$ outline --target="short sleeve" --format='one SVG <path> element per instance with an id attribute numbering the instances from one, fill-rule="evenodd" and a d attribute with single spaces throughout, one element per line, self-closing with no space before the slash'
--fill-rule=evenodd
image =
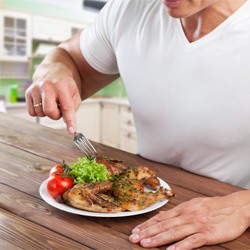
<path id="1" fill-rule="evenodd" d="M 118 13 L 122 4 L 122 0 L 109 0 L 102 10 L 101 10 L 93 24 L 92 24 L 82 31 L 80 38 L 80 48 L 83 55 L 89 64 L 96 70 L 102 73 L 107 74 L 118 74 L 119 72 L 116 58 L 114 45 L 116 17 L 119 16 Z"/>

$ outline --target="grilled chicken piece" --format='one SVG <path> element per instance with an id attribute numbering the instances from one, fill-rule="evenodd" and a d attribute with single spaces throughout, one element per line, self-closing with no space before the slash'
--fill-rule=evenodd
<path id="1" fill-rule="evenodd" d="M 138 168 L 130 168 L 118 177 L 120 178 L 114 182 L 113 187 L 113 193 L 116 198 L 120 201 L 122 209 L 132 211 L 140 210 L 145 208 L 151 205 L 157 201 L 166 198 L 168 199 L 173 197 L 174 193 L 170 190 L 160 187 L 160 183 L 158 177 L 157 179 L 156 173 L 148 168 L 143 166 L 139 166 Z M 143 189 L 146 184 L 151 190 L 158 190 L 155 192 L 147 192 Z"/>
<path id="2" fill-rule="evenodd" d="M 77 184 L 72 189 L 65 192 L 63 198 L 68 204 L 74 207 L 94 212 L 110 212 L 133 211 L 141 210 L 164 198 L 168 199 L 173 197 L 174 193 L 170 190 L 160 187 L 160 183 L 154 171 L 151 170 L 146 167 L 141 166 L 137 168 L 130 168 L 125 171 L 123 170 L 118 179 L 113 182 L 109 181 L 105 181 L 97 183 L 85 184 Z M 148 192 L 144 191 L 144 185 L 146 185 L 153 190 L 157 190 L 154 192 Z"/>
<path id="3" fill-rule="evenodd" d="M 136 211 L 141 210 L 148 207 L 156 202 L 165 198 L 170 199 L 168 198 L 173 197 L 173 192 L 162 187 L 161 187 L 155 192 L 138 192 L 138 191 L 133 195 L 133 199 L 123 200 L 120 205 L 123 210 L 132 211 Z"/>
<path id="4" fill-rule="evenodd" d="M 97 155 L 96 159 L 95 159 L 97 163 L 103 164 L 106 168 L 108 171 L 110 176 L 119 175 L 124 172 L 127 168 L 127 167 L 120 163 L 122 162 L 122 161 L 115 159 L 110 158 L 98 155 Z"/>
<path id="5" fill-rule="evenodd" d="M 64 193 L 63 196 L 64 201 L 70 205 L 77 208 L 89 211 L 96 212 L 119 212 L 123 209 L 119 206 L 120 204 L 116 202 L 115 198 L 110 195 L 104 193 L 111 190 L 113 184 L 109 181 L 104 181 L 99 183 L 83 184 L 78 184 L 69 190 Z"/>

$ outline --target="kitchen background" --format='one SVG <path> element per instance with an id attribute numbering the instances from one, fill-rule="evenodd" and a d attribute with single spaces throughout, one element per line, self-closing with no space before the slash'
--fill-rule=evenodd
<path id="1" fill-rule="evenodd" d="M 11 86 L 19 86 L 19 92 L 31 82 L 32 75 L 36 67 L 47 53 L 51 49 L 60 42 L 66 39 L 91 23 L 94 19 L 98 11 L 93 8 L 91 9 L 83 6 L 83 0 L 0 0 L 0 33 L 1 37 L 0 46 L 0 73 L 0 95 L 5 95 L 8 101 L 10 99 L 9 92 Z M 121 79 L 120 79 L 97 93 L 97 95 L 108 96 L 126 96 Z M 11 99 L 10 101 L 15 101 Z"/>
<path id="2" fill-rule="evenodd" d="M 105 0 L 0 0 L 0 110 L 4 111 L 25 119 L 58 129 L 65 129 L 65 125 L 63 121 L 53 121 L 47 118 L 35 118 L 28 115 L 26 110 L 24 93 L 27 87 L 31 84 L 34 71 L 43 59 L 46 54 L 58 44 L 91 24 L 94 20 L 99 10 L 93 7 L 94 4 L 100 5 L 100 9 L 105 3 Z M 134 126 L 133 118 L 123 83 L 121 78 L 120 78 L 97 93 L 88 100 L 83 102 L 77 113 L 78 130 L 86 134 L 88 138 L 98 142 L 132 152 L 136 152 L 136 134 Z"/>

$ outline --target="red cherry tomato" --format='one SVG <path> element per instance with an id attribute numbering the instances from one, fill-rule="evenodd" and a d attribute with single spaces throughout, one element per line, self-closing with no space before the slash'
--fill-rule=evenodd
<path id="1" fill-rule="evenodd" d="M 57 199 L 59 195 L 60 196 L 66 191 L 72 187 L 73 187 L 74 183 L 74 179 L 67 175 L 65 176 L 62 174 L 54 174 L 50 176 L 47 183 L 47 189 L 49 194 L 55 199 Z"/>
<path id="2" fill-rule="evenodd" d="M 49 173 L 49 176 L 51 176 L 55 174 L 64 174 L 64 167 L 63 166 L 65 165 L 61 164 L 58 164 L 53 167 L 51 169 Z"/>

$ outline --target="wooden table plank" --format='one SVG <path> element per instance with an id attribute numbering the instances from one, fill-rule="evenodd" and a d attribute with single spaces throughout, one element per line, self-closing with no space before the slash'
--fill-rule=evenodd
<path id="1" fill-rule="evenodd" d="M 120 246 L 124 246 L 124 249 L 129 249 L 133 247 L 135 249 L 142 249 L 142 248 L 128 242 L 128 235 L 130 234 L 131 228 L 127 227 L 126 230 L 128 230 L 125 235 L 123 227 L 117 228 L 113 227 L 111 223 L 100 223 L 100 221 L 90 220 L 86 217 L 67 213 L 54 208 L 47 204 L 42 200 L 31 196 L 21 192 L 0 183 L 0 199 L 2 208 L 16 215 L 41 226 L 48 228 L 53 231 L 66 237 L 68 237 L 74 241 L 95 249 L 103 249 L 104 244 L 109 249 L 120 249 Z M 114 218 L 113 221 L 117 220 L 118 222 L 124 220 L 119 218 Z M 104 217 L 101 221 L 105 221 Z"/>
<path id="2" fill-rule="evenodd" d="M 14 242 L 9 242 L 4 239 L 1 239 L 0 237 L 0 249 L 7 250 L 23 250 L 23 248 L 21 248 L 15 245 Z"/>
<path id="3" fill-rule="evenodd" d="M 36 250 L 45 249 L 62 249 L 62 247 L 65 249 L 91 249 L 84 246 L 72 240 L 62 236 L 44 227 L 39 226 L 39 225 L 26 220 L 18 216 L 12 214 L 0 208 L 0 222 L 1 220 L 0 229 L 0 237 L 1 241 L 9 242 L 9 245 L 13 244 L 16 249 L 32 249 Z M 1 248 L 6 250 L 7 248 Z M 13 248 L 8 248 L 9 250 Z"/>

